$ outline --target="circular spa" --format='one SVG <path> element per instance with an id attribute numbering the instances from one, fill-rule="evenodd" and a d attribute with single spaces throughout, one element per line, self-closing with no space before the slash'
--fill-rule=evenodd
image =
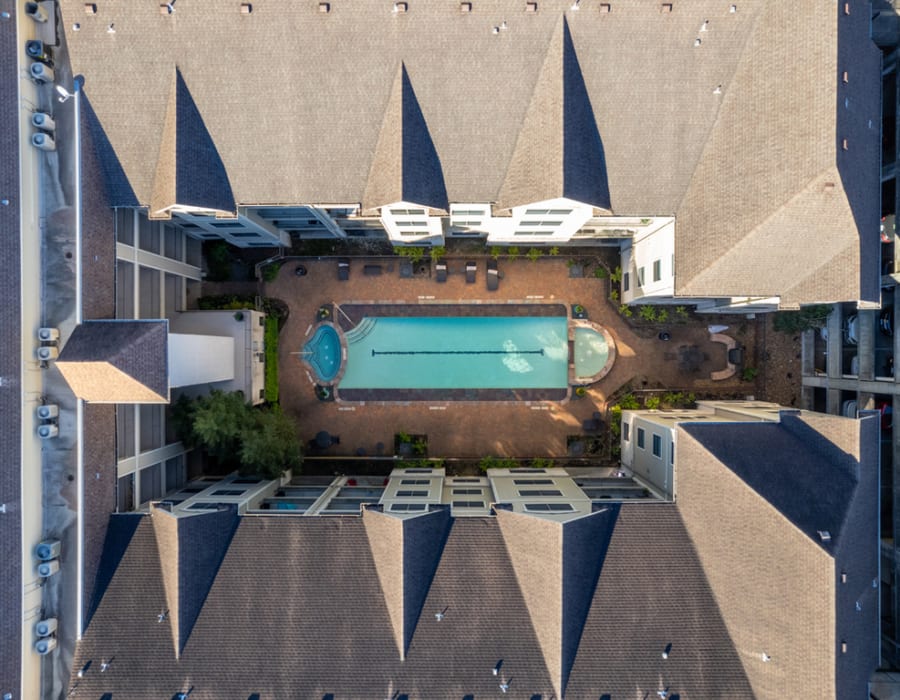
<path id="1" fill-rule="evenodd" d="M 573 319 L 572 333 L 570 337 L 574 342 L 574 362 L 575 384 L 587 384 L 598 381 L 607 375 L 613 366 L 616 352 L 613 338 L 603 327 L 582 319 Z"/>
<path id="2" fill-rule="evenodd" d="M 329 324 L 320 324 L 311 338 L 303 347 L 301 358 L 312 367 L 318 381 L 323 384 L 331 383 L 337 375 L 340 368 L 342 355 L 339 335 L 335 328 Z"/>

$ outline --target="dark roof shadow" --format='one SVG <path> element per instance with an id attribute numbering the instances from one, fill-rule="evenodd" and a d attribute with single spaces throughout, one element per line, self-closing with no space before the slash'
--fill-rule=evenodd
<path id="1" fill-rule="evenodd" d="M 102 173 L 107 194 L 111 207 L 121 206 L 132 207 L 140 205 L 115 151 L 90 102 L 88 95 L 82 89 L 80 101 L 82 108 L 82 118 L 84 122 L 82 133 L 88 135 Z"/>
<path id="2" fill-rule="evenodd" d="M 97 572 L 93 594 L 84 621 L 84 629 L 88 629 L 92 616 L 96 611 L 125 553 L 138 526 L 145 515 L 133 513 L 114 514 L 110 516 L 100 561 Z"/>
<path id="3" fill-rule="evenodd" d="M 563 22 L 563 142 L 564 151 L 563 170 L 563 193 L 565 197 L 609 210 L 611 206 L 606 164 L 603 144 L 567 22 Z"/>

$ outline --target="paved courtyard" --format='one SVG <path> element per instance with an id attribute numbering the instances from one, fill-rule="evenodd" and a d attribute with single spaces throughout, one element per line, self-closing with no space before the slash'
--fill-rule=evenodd
<path id="1" fill-rule="evenodd" d="M 428 434 L 429 456 L 479 458 L 488 455 L 518 457 L 558 457 L 566 455 L 566 436 L 581 433 L 582 421 L 605 409 L 607 399 L 628 382 L 635 388 L 663 386 L 675 390 L 752 393 L 752 385 L 741 384 L 739 377 L 712 383 L 708 373 L 726 366 L 725 346 L 710 341 L 704 324 L 666 325 L 672 339 L 667 342 L 659 341 L 656 328 L 633 328 L 606 299 L 608 280 L 591 277 L 571 279 L 565 258 L 544 257 L 535 262 L 525 259 L 498 261 L 502 277 L 498 291 L 488 291 L 486 284 L 486 257 L 479 258 L 476 283 L 466 284 L 463 258 L 447 258 L 449 273 L 446 283 L 438 283 L 432 274 L 419 274 L 405 280 L 399 276 L 401 258 L 352 258 L 349 280 L 339 281 L 336 258 L 291 259 L 284 263 L 276 280 L 265 285 L 265 295 L 286 301 L 291 314 L 280 335 L 279 354 L 280 402 L 285 412 L 297 419 L 300 436 L 306 442 L 323 429 L 340 437 L 340 443 L 327 450 L 332 455 L 354 455 L 360 447 L 372 456 L 381 442 L 390 455 L 394 433 Z M 610 373 L 581 397 L 561 402 L 468 402 L 438 401 L 391 403 L 321 402 L 316 398 L 308 371 L 297 355 L 322 304 L 337 303 L 541 303 L 583 304 L 591 320 L 605 326 L 616 341 L 616 362 Z M 686 346 L 695 349 L 697 369 L 686 374 L 678 349 Z M 754 325 L 750 322 L 737 336 L 742 343 L 751 344 Z M 364 275 L 364 264 L 381 265 L 382 275 Z M 298 263 L 308 269 L 305 276 L 294 275 Z"/>

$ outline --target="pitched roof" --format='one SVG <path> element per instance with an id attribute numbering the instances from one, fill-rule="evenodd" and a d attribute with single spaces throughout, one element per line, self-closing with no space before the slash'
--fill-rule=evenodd
<path id="1" fill-rule="evenodd" d="M 391 88 L 362 201 L 362 210 L 371 212 L 384 205 L 400 202 L 415 203 L 445 213 L 449 207 L 440 161 L 407 72 L 405 64 L 401 62 Z"/>
<path id="2" fill-rule="evenodd" d="M 151 518 L 159 552 L 173 639 L 175 657 L 180 657 L 221 563 L 238 523 L 237 513 L 235 507 L 223 507 L 216 511 L 206 511 L 187 517 L 176 517 L 162 507 L 152 507 Z"/>
<path id="3" fill-rule="evenodd" d="M 862 693 L 868 674 L 878 665 L 877 606 L 871 598 L 849 603 L 840 572 L 853 582 L 853 598 L 868 590 L 878 571 L 877 521 L 870 511 L 877 489 L 877 451 L 864 446 L 874 435 L 871 424 L 877 416 L 858 421 L 831 416 L 783 416 L 780 424 L 684 424 L 678 428 L 677 452 L 679 509 L 735 648 L 742 650 L 742 663 L 756 697 L 783 697 L 796 694 L 792 685 L 815 697 L 843 697 Z M 840 640 L 851 640 L 852 666 L 843 657 Z M 816 529 L 829 530 L 832 540 L 823 543 Z M 865 440 L 860 427 L 868 421 Z M 765 593 L 777 589 L 777 597 Z"/>
<path id="4" fill-rule="evenodd" d="M 448 533 L 451 522 L 449 508 L 438 508 L 414 517 L 402 518 L 383 513 L 378 507 L 364 510 L 363 520 L 376 570 L 390 618 L 400 658 L 405 658 L 412 639 Z"/>
<path id="5" fill-rule="evenodd" d="M 504 510 L 497 510 L 497 517 L 515 573 L 557 695 L 563 697 L 580 642 L 583 629 L 619 508 L 610 508 L 564 523 Z"/>
<path id="6" fill-rule="evenodd" d="M 18 64 L 20 47 L 16 31 L 20 6 L 12 5 L 4 9 L 12 15 L 10 21 L 0 22 L 0 121 L 11 126 L 0 131 L 0 193 L 9 203 L 0 206 L 0 292 L 7 301 L 0 309 L 0 378 L 0 432 L 4 437 L 0 446 L 0 503 L 8 504 L 6 513 L 0 517 L 0 559 L 5 563 L 0 569 L 0 638 L 4 640 L 0 663 L 0 696 L 7 691 L 17 695 L 21 686 L 22 610 L 22 513 L 19 506 L 22 495 L 21 480 L 22 466 L 21 427 L 24 388 L 20 384 L 23 330 L 19 304 L 13 301 L 21 298 L 21 265 L 22 261 L 20 217 L 19 129 L 13 127 L 20 119 L 18 91 Z"/>
<path id="7" fill-rule="evenodd" d="M 877 170 L 877 160 L 871 157 L 877 141 L 876 131 L 861 129 L 851 157 L 839 155 L 843 135 L 838 133 L 839 27 L 850 20 L 834 8 L 767 2 L 740 47 L 738 65 L 722 91 L 720 108 L 676 214 L 676 294 L 687 296 L 781 295 L 783 305 L 860 298 L 860 252 L 873 252 L 860 241 L 878 233 L 869 226 L 859 229 L 838 166 L 842 160 L 850 161 L 840 170 Z M 867 37 L 843 34 L 839 66 L 857 72 L 856 56 L 869 56 L 873 48 Z M 854 123 L 878 122 L 877 92 L 858 95 L 853 114 Z M 873 203 L 854 197 L 863 220 L 874 215 Z M 721 20 L 712 19 L 709 41 L 717 41 L 715 33 Z M 865 285 L 866 298 L 873 299 L 871 285 Z M 863 64 L 871 74 L 873 66 L 867 58 Z"/>
<path id="8" fill-rule="evenodd" d="M 73 331 L 59 355 L 56 365 L 76 396 L 88 402 L 109 403 L 167 403 L 169 399 L 168 372 L 168 322 L 164 320 L 100 320 L 82 322 Z"/>
<path id="9" fill-rule="evenodd" d="M 177 66 L 173 72 L 171 89 L 168 97 L 150 201 L 150 216 L 170 216 L 168 210 L 176 204 L 235 213 L 236 207 L 228 176 L 221 158 L 180 71 Z"/>
<path id="10" fill-rule="evenodd" d="M 498 207 L 502 209 L 563 197 L 587 204 L 609 212 L 611 208 L 603 145 L 565 15 L 561 15 L 546 51 L 545 59 L 537 78 L 498 198 Z"/>

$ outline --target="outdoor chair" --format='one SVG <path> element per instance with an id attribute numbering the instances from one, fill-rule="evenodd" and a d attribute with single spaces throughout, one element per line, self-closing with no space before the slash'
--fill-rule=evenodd
<path id="1" fill-rule="evenodd" d="M 476 280 L 476 276 L 477 266 L 474 261 L 466 261 L 466 283 L 473 284 Z"/>
<path id="2" fill-rule="evenodd" d="M 345 281 L 349 280 L 350 268 L 350 263 L 349 259 L 345 258 L 340 258 L 338 261 L 338 279 L 341 281 Z"/>
<path id="3" fill-rule="evenodd" d="M 486 278 L 488 291 L 494 291 L 498 290 L 500 277 L 497 267 L 497 262 L 494 260 L 489 260 L 487 264 L 487 271 Z"/>
<path id="4" fill-rule="evenodd" d="M 436 280 L 440 283 L 446 282 L 448 273 L 446 262 L 445 264 L 440 262 L 435 264 Z"/>
<path id="5" fill-rule="evenodd" d="M 408 260 L 400 261 L 399 274 L 400 278 L 405 279 L 409 279 L 413 277 L 413 266 L 412 262 Z"/>

